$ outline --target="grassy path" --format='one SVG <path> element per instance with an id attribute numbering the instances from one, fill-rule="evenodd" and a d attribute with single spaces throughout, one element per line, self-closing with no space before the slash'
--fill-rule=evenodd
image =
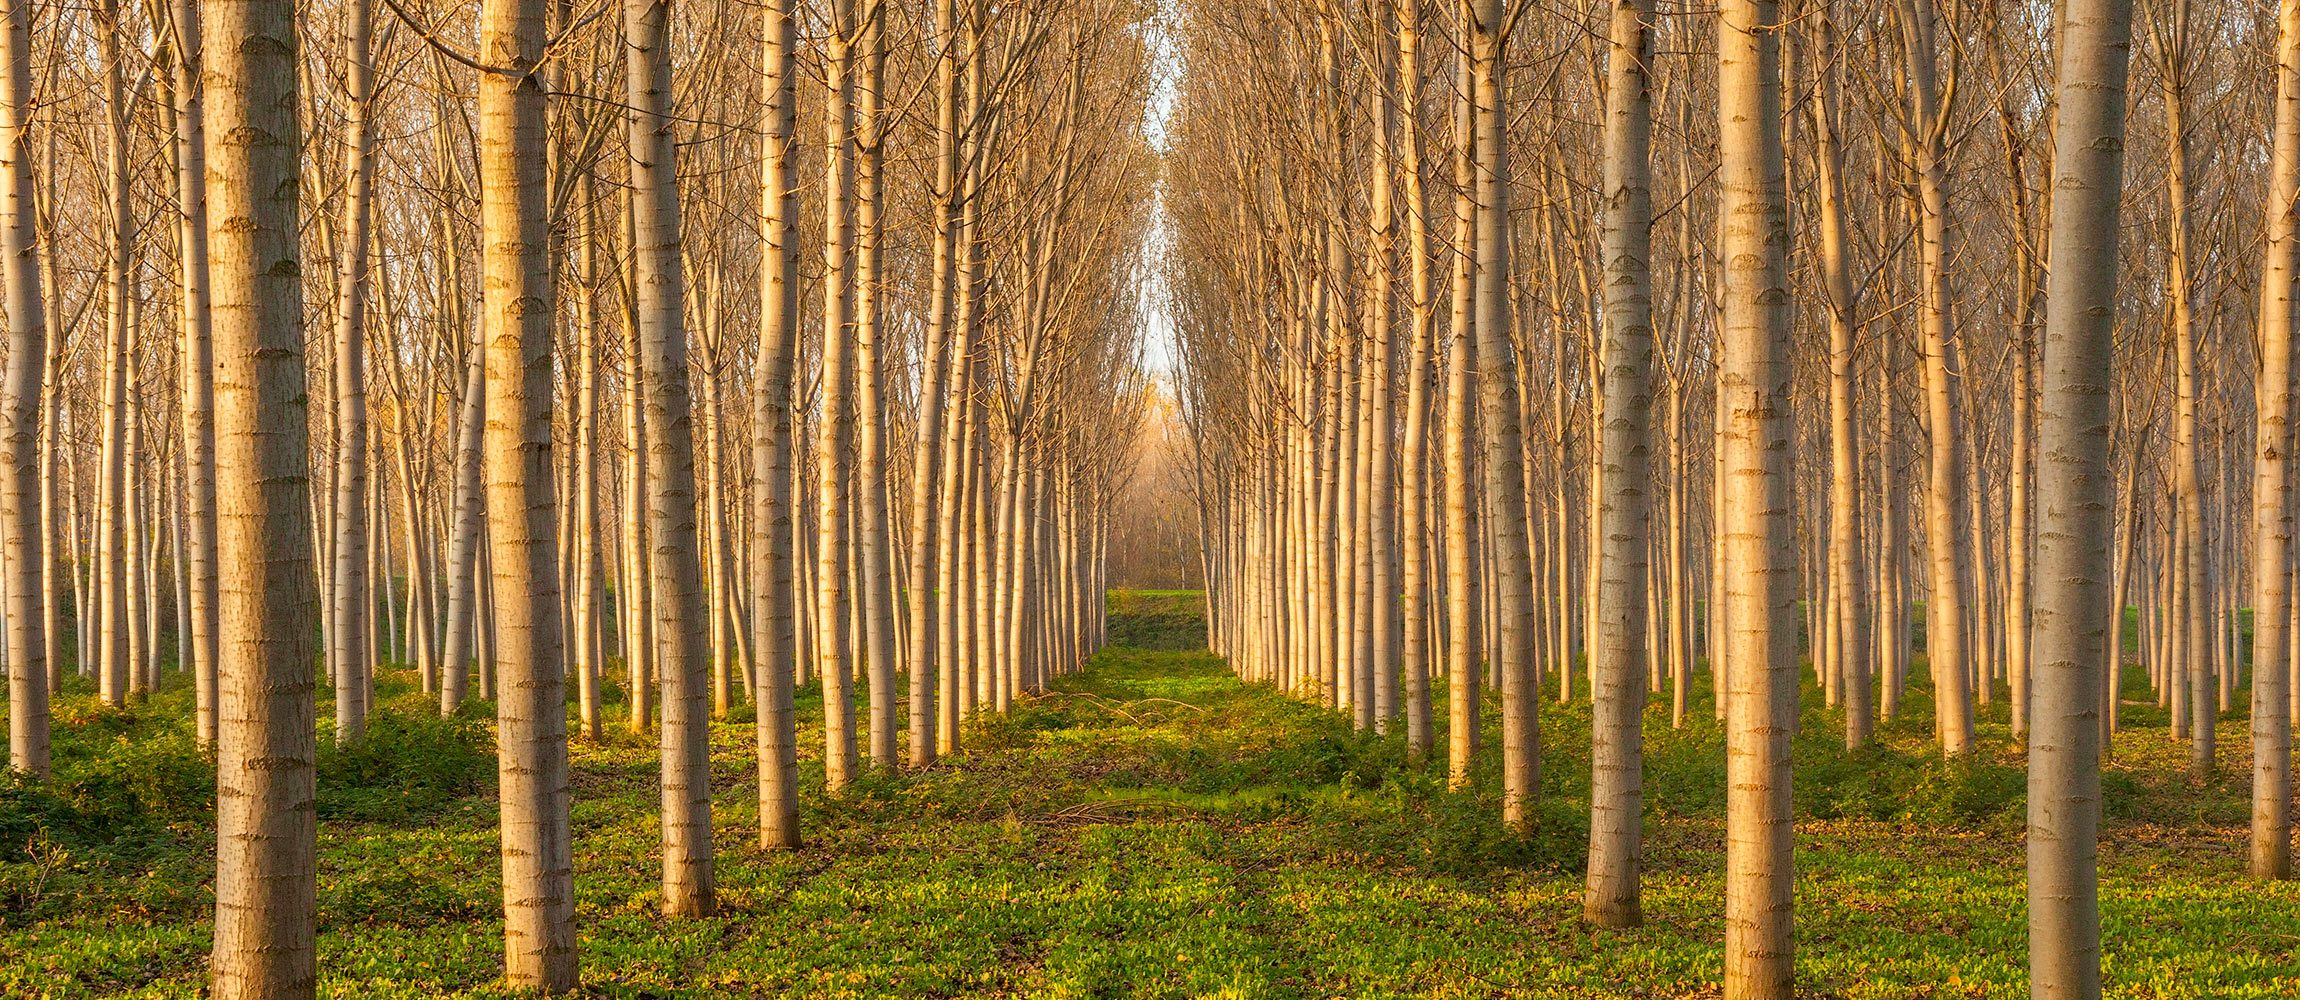
<path id="1" fill-rule="evenodd" d="M 969 754 L 926 775 L 868 779 L 836 802 L 809 791 L 807 850 L 774 855 L 754 849 L 750 727 L 736 719 L 715 731 L 723 913 L 708 920 L 668 923 L 656 914 L 654 763 L 649 741 L 627 735 L 576 750 L 578 878 L 587 995 L 621 997 L 1713 997 L 1720 962 L 1721 752 L 1706 719 L 1678 734 L 1652 718 L 1646 929 L 1596 932 L 1578 922 L 1587 709 L 1546 708 L 1545 834 L 1526 842 L 1501 835 L 1488 793 L 1446 793 L 1433 771 L 1408 764 L 1398 739 L 1355 735 L 1331 715 L 1234 681 L 1221 661 L 1186 646 L 1188 621 L 1159 599 L 1136 599 L 1113 647 L 1052 694 L 971 730 Z M 1817 706 L 1799 751 L 1800 980 L 1819 998 L 2025 996 L 2017 770 L 2001 760 L 1951 767 L 1922 755 L 1922 722 L 1906 720 L 1873 755 L 1833 753 Z M 382 735 L 418 748 L 412 761 L 386 753 L 330 764 L 362 790 L 323 800 L 323 993 L 344 997 L 500 996 L 491 771 L 482 728 L 410 724 Z M 2146 731 L 2121 742 L 2105 857 L 2110 993 L 2124 998 L 2300 996 L 2300 889 L 2242 882 L 2241 786 L 2178 783 L 2178 747 Z M 170 817 L 155 807 L 133 839 L 65 831 L 0 863 L 0 997 L 194 997 L 207 942 L 209 834 L 197 816 Z M 177 734 L 167 698 L 141 714 L 88 720 L 71 751 L 78 773 L 167 773 Z M 433 764 L 465 752 L 473 730 L 482 740 L 477 782 L 457 789 Z"/>

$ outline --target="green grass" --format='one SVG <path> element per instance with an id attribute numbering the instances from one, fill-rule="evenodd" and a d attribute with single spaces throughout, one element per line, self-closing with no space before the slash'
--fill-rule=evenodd
<path id="1" fill-rule="evenodd" d="M 589 997 L 1715 997 L 1721 965 L 1723 743 L 1702 688 L 1685 731 L 1670 731 L 1665 707 L 1648 714 L 1646 928 L 1595 931 L 1578 920 L 1588 777 L 1588 707 L 1545 705 L 1542 829 L 1529 839 L 1501 832 L 1491 759 L 1471 791 L 1452 793 L 1394 737 L 1355 734 L 1329 713 L 1235 681 L 1218 659 L 1196 651 L 1195 594 L 1117 594 L 1113 632 L 1129 641 L 1010 715 L 971 726 L 965 756 L 923 775 L 867 778 L 837 800 L 820 793 L 818 702 L 805 693 L 808 848 L 777 854 L 756 849 L 751 730 L 734 722 L 714 730 L 722 914 L 708 920 L 666 921 L 657 913 L 656 796 L 652 741 L 626 733 L 574 748 L 578 910 Z M 1980 755 L 1950 764 L 1929 753 L 1930 695 L 1920 687 L 1874 749 L 1848 755 L 1835 736 L 1841 720 L 1809 695 L 1797 743 L 1799 981 L 1812 997 L 2025 997 L 2020 771 L 1999 700 L 1982 714 Z M 212 771 L 190 747 L 186 690 L 178 678 L 147 706 L 103 712 L 76 683 L 60 705 L 56 781 L 0 788 L 0 997 L 194 997 L 201 991 L 212 893 Z M 435 720 L 397 672 L 386 675 L 369 746 L 322 761 L 320 909 L 323 994 L 340 997 L 501 997 L 494 780 L 484 704 L 463 720 Z M 2288 997 L 2300 992 L 2300 886 L 2244 880 L 2245 746 L 2240 718 L 2222 728 L 2223 779 L 2192 784 L 2153 706 L 2130 705 L 2108 778 L 2102 865 L 2109 994 L 2127 998 Z"/>
<path id="2" fill-rule="evenodd" d="M 1149 651 L 1172 652 L 1202 651 L 1207 643 L 1202 594 L 1189 591 L 1121 590 L 1110 592 L 1106 599 L 1110 623 L 1110 644 L 1115 647 Z"/>

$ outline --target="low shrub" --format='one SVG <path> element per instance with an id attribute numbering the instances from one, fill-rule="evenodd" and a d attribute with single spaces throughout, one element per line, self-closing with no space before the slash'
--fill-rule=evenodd
<path id="1" fill-rule="evenodd" d="M 1203 649 L 1207 646 L 1207 630 L 1203 618 L 1195 612 L 1156 611 L 1129 613 L 1113 616 L 1109 623 L 1109 640 L 1112 644 L 1131 648 L 1162 651 L 1187 651 Z"/>
<path id="2" fill-rule="evenodd" d="M 495 773 L 494 748 L 483 724 L 463 717 L 443 718 L 433 714 L 392 712 L 371 714 L 363 739 L 343 747 L 323 739 L 318 760 L 318 813 L 322 819 L 399 823 L 424 815 L 482 788 Z"/>

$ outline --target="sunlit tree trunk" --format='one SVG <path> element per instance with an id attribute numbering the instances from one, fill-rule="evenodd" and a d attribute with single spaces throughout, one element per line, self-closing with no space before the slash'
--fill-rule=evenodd
<path id="1" fill-rule="evenodd" d="M 142 382 L 141 333 L 144 313 L 140 297 L 131 289 L 125 313 L 125 371 L 122 378 L 121 411 L 116 418 L 123 430 L 118 439 L 116 470 L 119 502 L 115 519 L 117 561 L 112 565 L 115 593 L 121 599 L 113 616 L 124 623 L 123 648 L 129 698 L 139 701 L 149 698 L 157 676 L 147 652 L 151 644 L 146 625 L 145 548 L 143 470 L 148 463 L 143 448 L 144 408 L 136 393 Z"/>
<path id="2" fill-rule="evenodd" d="M 298 37 L 295 4 L 287 0 L 206 0 L 204 32 L 215 53 L 204 65 L 216 146 L 207 160 L 213 289 L 220 586 L 220 623 L 216 905 L 210 988 L 217 1000 L 300 1000 L 316 995 L 315 663 L 320 609 L 313 561 L 303 299 L 299 239 Z"/>
<path id="3" fill-rule="evenodd" d="M 2112 402 L 2101 381 L 2112 371 L 2125 108 L 2131 9 L 2130 0 L 2067 0 L 2061 5 L 2047 305 L 2038 407 L 2039 511 L 2028 795 L 2028 887 L 2032 995 L 2053 1000 L 2091 1000 L 2102 995 L 2096 850 L 2100 809 L 2100 687 L 2113 664 L 2102 664 L 2106 634 L 2122 614 L 2112 614 L 2110 542 L 2115 478 L 2108 461 Z"/>
<path id="4" fill-rule="evenodd" d="M 2030 711 L 2033 567 L 2033 512 L 2034 362 L 2041 274 L 2032 238 L 2032 215 L 2023 122 L 2015 108 L 2012 94 L 1998 99 L 1998 116 L 2006 160 L 2011 222 L 2017 229 L 2011 240 L 2015 282 L 2012 337 L 2008 346 L 2012 361 L 2005 558 L 2005 671 L 2011 688 L 2010 725 L 2015 736 L 2026 735 Z M 1996 63 L 2000 49 L 1991 48 L 1990 55 Z"/>
<path id="5" fill-rule="evenodd" d="M 1477 500 L 1470 481 L 1474 472 L 1472 447 L 1475 403 L 1472 388 L 1478 343 L 1472 310 L 1473 269 L 1457 250 L 1452 279 L 1452 319 L 1449 324 L 1445 413 L 1442 432 L 1445 484 L 1447 674 L 1449 707 L 1449 787 L 1466 788 L 1477 743 L 1479 662 L 1478 658 L 1476 568 L 1473 562 L 1477 533 Z M 1470 59 L 1458 56 L 1453 107 L 1454 155 L 1454 246 L 1467 248 L 1474 237 L 1476 206 L 1473 190 L 1476 132 Z M 1456 12 L 1466 39 L 1470 0 L 1462 0 Z"/>
<path id="6" fill-rule="evenodd" d="M 107 304 L 102 356 L 101 436 L 96 507 L 95 614 L 78 613 L 83 628 L 94 628 L 100 693 L 107 706 L 124 706 L 138 679 L 131 677 L 126 546 L 130 533 L 127 507 L 129 380 L 130 356 L 133 352 L 130 279 L 135 229 L 130 201 L 129 114 L 120 47 L 128 29 L 120 23 L 119 0 L 109 0 L 97 9 L 100 57 L 105 82 L 106 152 L 107 259 L 103 286 Z"/>
<path id="7" fill-rule="evenodd" d="M 975 621 L 968 583 L 972 534 L 970 528 L 973 433 L 974 336 L 971 303 L 955 258 L 963 253 L 966 210 L 962 210 L 955 238 L 952 280 L 957 286 L 952 335 L 960 342 L 951 348 L 942 448 L 944 455 L 939 494 L 938 531 L 940 550 L 936 565 L 939 682 L 941 690 L 935 705 L 939 716 L 935 731 L 938 753 L 952 753 L 960 748 L 959 726 L 975 705 L 972 678 Z"/>
<path id="8" fill-rule="evenodd" d="M 927 331 L 924 340 L 911 471 L 907 603 L 908 611 L 910 759 L 913 766 L 929 766 L 948 741 L 937 734 L 946 727 L 937 700 L 951 698 L 945 675 L 937 616 L 949 581 L 939 576 L 944 524 L 936 512 L 949 509 L 948 429 L 957 420 L 944 404 L 953 369 L 956 253 L 960 206 L 958 193 L 960 106 L 958 10 L 956 0 L 937 0 L 934 7 L 936 126 L 934 171 L 929 192 L 933 230 Z"/>
<path id="9" fill-rule="evenodd" d="M 2294 678 L 2286 613 L 2291 604 L 2291 558 L 2294 529 L 2288 451 L 2292 440 L 2294 305 L 2295 282 L 2300 280 L 2300 123 L 2300 0 L 2284 0 L 2280 8 L 2275 56 L 2276 85 L 2262 271 L 2253 490 L 2253 690 L 2251 724 L 2254 762 L 2250 873 L 2257 878 L 2280 879 L 2290 877 L 2292 775 L 2290 693 Z"/>
<path id="10" fill-rule="evenodd" d="M 820 399 L 814 460 L 817 472 L 817 591 L 818 663 L 823 685 L 826 785 L 833 793 L 844 788 L 854 776 L 854 745 L 850 637 L 845 629 L 853 596 L 847 588 L 849 477 L 845 451 L 848 443 L 851 321 L 849 276 L 851 269 L 853 198 L 853 45 L 856 26 L 852 0 L 832 0 L 830 32 L 824 43 L 829 103 L 825 113 L 824 321 Z"/>
<path id="11" fill-rule="evenodd" d="M 1838 139 L 1837 86 L 1839 68 L 1834 25 L 1824 15 L 1813 22 L 1814 60 L 1819 77 L 1815 100 L 1811 102 L 1821 258 L 1829 336 L 1830 506 L 1828 553 L 1833 581 L 1829 614 L 1834 616 L 1839 631 L 1833 669 L 1841 674 L 1846 746 L 1855 749 L 1868 741 L 1873 730 L 1867 596 L 1862 554 L 1859 432 L 1855 399 L 1858 319 L 1857 298 L 1846 240 L 1848 226 L 1842 152 Z"/>
<path id="12" fill-rule="evenodd" d="M 2158 33 L 2167 169 L 2164 183 L 2168 201 L 2165 296 L 2176 367 L 2173 473 L 2180 542 L 2180 577 L 2173 596 L 2174 626 L 2184 675 L 2169 682 L 2184 687 L 2186 716 L 2192 776 L 2208 777 L 2214 769 L 2216 708 L 2211 651 L 2209 541 L 2206 531 L 2205 452 L 2198 438 L 2200 332 L 2194 318 L 2195 285 L 2191 273 L 2191 166 L 2186 122 L 2189 7 L 2186 0 L 2166 0 Z"/>
<path id="13" fill-rule="evenodd" d="M 1373 110 L 1376 140 L 1369 183 L 1364 303 L 1365 394 L 1358 436 L 1360 521 L 1364 536 L 1361 551 L 1358 614 L 1361 636 L 1357 690 L 1362 707 L 1355 716 L 1365 725 L 1387 733 L 1397 712 L 1398 586 L 1394 430 L 1395 253 L 1397 216 L 1392 181 L 1392 158 L 1396 148 L 1397 114 L 1391 90 L 1394 35 L 1385 30 L 1372 39 L 1371 72 L 1381 95 Z M 1386 12 L 1377 8 L 1376 28 L 1386 28 Z"/>
<path id="14" fill-rule="evenodd" d="M 30 0 L 0 0 L 0 284 L 6 319 L 7 365 L 0 383 L 0 527 L 7 613 L 6 661 L 9 680 L 9 768 L 41 780 L 49 775 L 50 705 L 46 596 L 41 580 L 45 566 L 39 457 L 43 375 L 47 359 L 47 323 L 35 231 L 37 223 L 29 123 L 31 109 Z M 202 744 L 213 735 L 203 710 Z"/>
<path id="15" fill-rule="evenodd" d="M 797 29 L 791 0 L 768 0 L 764 25 L 763 68 L 765 142 L 761 202 L 763 228 L 760 349 L 753 427 L 752 495 L 756 510 L 752 564 L 757 656 L 756 736 L 760 765 L 760 837 L 763 848 L 793 849 L 800 845 L 794 700 L 798 589 L 794 577 L 794 542 L 792 382 L 800 347 L 797 203 L 795 165 Z"/>
<path id="16" fill-rule="evenodd" d="M 1642 720 L 1647 691 L 1645 666 L 1652 654 L 1644 627 L 1649 601 L 1649 465 L 1653 354 L 1651 246 L 1652 0 L 1617 0 L 1611 5 L 1602 173 L 1604 298 L 1602 387 L 1609 421 L 1601 427 L 1602 477 L 1599 624 L 1603 630 L 1590 671 L 1593 709 L 1591 832 L 1584 916 L 1600 926 L 1633 927 L 1642 924 L 1639 882 L 1643 803 Z"/>
<path id="17" fill-rule="evenodd" d="M 482 432 L 485 421 L 484 343 L 475 337 L 470 345 L 453 456 L 452 510 L 449 531 L 447 629 L 438 688 L 442 715 L 454 715 L 466 697 L 481 611 L 478 589 L 479 546 L 484 510 L 481 465 Z M 460 277 L 451 265 L 448 274 L 446 295 L 460 297 Z M 457 342 L 469 335 L 461 328 L 460 309 L 449 309 Z M 450 255 L 459 255 L 450 235 L 442 233 L 443 247 Z"/>
<path id="18" fill-rule="evenodd" d="M 1902 590 L 1904 584 L 1903 557 L 1908 548 L 1903 535 L 1905 521 L 1895 474 L 1895 457 L 1899 450 L 1894 400 L 1893 351 L 1889 342 L 1880 345 L 1876 393 L 1878 438 L 1874 476 L 1877 494 L 1888 499 L 1876 506 L 1877 568 L 1874 605 L 1877 609 L 1876 654 L 1878 661 L 1878 719 L 1887 720 L 1898 718 L 1908 660 L 1906 655 L 1911 637 Z"/>
<path id="19" fill-rule="evenodd" d="M 671 111 L 670 0 L 624 0 L 627 116 L 632 162 L 635 290 L 643 353 L 636 367 L 642 373 L 650 432 L 646 450 L 649 491 L 629 501 L 646 503 L 652 559 L 652 606 L 660 654 L 664 909 L 669 916 L 702 917 L 715 910 L 714 856 L 711 829 L 706 607 L 702 589 L 684 290 L 674 126 Z"/>
<path id="20" fill-rule="evenodd" d="M 605 561 L 602 540 L 601 495 L 607 488 L 600 471 L 602 315 L 596 301 L 603 276 L 600 264 L 602 233 L 594 201 L 586 205 L 576 273 L 582 281 L 575 335 L 578 368 L 573 432 L 575 473 L 574 574 L 578 583 L 570 618 L 574 631 L 573 671 L 578 685 L 578 710 L 584 738 L 596 741 L 603 737 L 601 674 L 606 660 L 603 628 Z"/>
<path id="21" fill-rule="evenodd" d="M 855 462 L 857 466 L 858 574 L 862 584 L 862 659 L 867 673 L 869 704 L 869 761 L 875 769 L 899 768 L 895 714 L 895 625 L 884 394 L 882 264 L 885 118 L 882 84 L 885 60 L 881 2 L 870 0 L 861 30 L 855 138 L 857 168 L 854 309 L 856 380 Z"/>
<path id="22" fill-rule="evenodd" d="M 1925 382 L 1926 424 L 1930 438 L 1929 482 L 1926 491 L 1930 589 L 1926 606 L 1927 652 L 1936 686 L 1936 732 L 1943 751 L 1953 756 L 1968 752 L 1973 738 L 1971 674 L 1976 660 L 1966 638 L 1965 588 L 1971 577 L 1970 533 L 1963 504 L 1966 480 L 1956 379 L 1962 373 L 1956 356 L 1955 295 L 1950 276 L 1948 165 L 1946 161 L 1947 116 L 1940 105 L 1934 8 L 1924 0 L 1898 0 L 1907 64 L 1919 212 L 1921 295 L 1918 311 Z"/>
<path id="23" fill-rule="evenodd" d="M 1433 748 L 1429 683 L 1435 624 L 1432 603 L 1437 575 L 1430 556 L 1429 423 L 1434 307 L 1428 200 L 1424 190 L 1422 148 L 1418 118 L 1396 129 L 1408 233 L 1410 342 L 1408 348 L 1402 466 L 1403 594 L 1402 598 L 1404 707 L 1409 753 L 1420 759 Z M 1422 0 L 1400 0 L 1397 10 L 1397 100 L 1407 108 L 1418 109 L 1422 90 L 1421 45 Z"/>
<path id="24" fill-rule="evenodd" d="M 351 0 L 345 5 L 344 76 L 347 103 L 344 214 L 338 240 L 334 362 L 335 400 L 335 516 L 328 659 L 335 682 L 336 739 L 339 744 L 359 741 L 365 732 L 370 663 L 366 656 L 368 620 L 368 520 L 367 516 L 368 452 L 365 359 L 368 253 L 373 213 L 375 154 L 368 122 L 374 87 L 370 32 L 370 5 L 364 0 Z"/>
<path id="25" fill-rule="evenodd" d="M 973 528 L 971 540 L 974 637 L 975 711 L 995 711 L 1004 702 L 997 681 L 998 626 L 996 584 L 997 515 L 994 506 L 997 487 L 990 437 L 991 414 L 985 394 L 978 389 L 972 414 L 973 462 Z"/>
<path id="26" fill-rule="evenodd" d="M 216 730 L 217 591 L 213 403 L 205 179 L 205 154 L 200 7 L 196 0 L 172 0 L 174 106 L 179 242 L 180 345 L 178 363 L 183 392 L 179 412 L 185 484 L 187 618 L 190 629 L 178 640 L 194 676 L 196 737 L 202 746 L 213 746 Z M 56 642 L 55 601 L 48 606 L 50 644 Z"/>
<path id="27" fill-rule="evenodd" d="M 622 545 L 618 602 L 622 620 L 631 710 L 628 724 L 634 735 L 647 735 L 656 723 L 657 678 L 660 653 L 653 595 L 651 534 L 648 502 L 651 479 L 646 458 L 649 438 L 660 434 L 646 410 L 646 387 L 640 367 L 642 330 L 635 313 L 632 297 L 625 297 L 622 352 L 624 443 L 623 494 L 621 498 Z M 626 238 L 630 231 L 628 210 L 624 215 Z"/>
<path id="28" fill-rule="evenodd" d="M 737 651 L 726 593 L 732 553 L 728 546 L 728 463 L 725 445 L 722 376 L 725 314 L 723 272 L 715 263 L 699 275 L 693 353 L 699 355 L 692 378 L 693 407 L 700 425 L 696 451 L 697 507 L 699 511 L 700 585 L 705 594 L 705 647 L 712 718 L 725 720 L 736 702 L 739 688 L 748 683 L 735 675 L 744 668 Z"/>
<path id="29" fill-rule="evenodd" d="M 482 245 L 482 317 L 488 421 L 484 436 L 485 496 L 494 598 L 488 603 L 495 630 L 489 649 L 496 681 L 506 979 L 512 986 L 555 994 L 575 989 L 577 978 L 563 640 L 559 613 L 558 514 L 553 482 L 553 327 L 556 317 L 548 187 L 544 80 L 537 74 L 546 48 L 546 0 L 488 0 L 482 11 L 480 55 L 493 70 L 479 76 L 478 91 Z"/>
<path id="30" fill-rule="evenodd" d="M 72 606 L 75 610 L 75 637 L 74 652 L 75 674 L 92 679 L 99 667 L 95 653 L 97 629 L 78 625 L 81 620 L 93 619 L 98 611 L 93 601 L 94 581 L 93 540 L 84 533 L 88 518 L 80 484 L 83 480 L 78 448 L 59 447 L 63 455 L 64 503 L 61 531 L 66 543 L 65 568 L 72 586 Z M 51 670 L 51 691 L 61 689 L 62 683 L 57 671 Z M 65 408 L 58 406 L 56 423 L 62 424 Z"/>
<path id="31" fill-rule="evenodd" d="M 1719 528 L 1727 602 L 1724 641 L 1731 666 L 1727 679 L 1727 784 L 1724 995 L 1728 1000 L 1788 1000 L 1794 993 L 1791 775 L 1789 748 L 1796 703 L 1796 566 L 1791 519 L 1790 319 L 1787 263 L 1790 241 L 1785 164 L 1777 3 L 1772 0 L 1727 0 L 1718 19 L 1719 167 L 1722 274 L 1721 360 L 1717 389 L 1726 423 L 1718 475 L 1728 483 Z"/>
<path id="32" fill-rule="evenodd" d="M 1509 299 L 1510 253 L 1510 201 L 1507 144 L 1506 52 L 1508 27 L 1501 0 L 1470 0 L 1476 136 L 1476 246 L 1475 333 L 1479 341 L 1477 372 L 1482 408 L 1482 437 L 1486 445 L 1485 494 L 1491 509 L 1488 532 L 1496 632 L 1493 636 L 1503 703 L 1503 815 L 1505 825 L 1521 831 L 1532 828 L 1531 803 L 1539 788 L 1538 698 L 1532 664 L 1532 609 L 1520 422 Z"/>

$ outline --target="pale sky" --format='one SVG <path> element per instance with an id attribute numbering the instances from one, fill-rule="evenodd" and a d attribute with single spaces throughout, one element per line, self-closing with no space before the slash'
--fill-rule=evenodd
<path id="1" fill-rule="evenodd" d="M 1143 330 L 1142 363 L 1147 371 L 1165 380 L 1174 376 L 1176 327 L 1166 307 L 1162 268 L 1154 262 L 1168 242 L 1169 219 L 1165 211 L 1162 184 L 1160 190 L 1154 193 L 1150 231 L 1145 236 L 1152 265 L 1145 269 L 1141 298 Z M 1143 129 L 1152 147 L 1163 153 L 1168 147 L 1167 128 L 1179 100 L 1180 80 L 1184 68 L 1178 46 L 1166 31 L 1164 18 L 1150 20 L 1143 25 L 1143 42 L 1150 50 L 1155 67 Z M 1163 17 L 1177 16 L 1170 1 L 1161 4 Z"/>

